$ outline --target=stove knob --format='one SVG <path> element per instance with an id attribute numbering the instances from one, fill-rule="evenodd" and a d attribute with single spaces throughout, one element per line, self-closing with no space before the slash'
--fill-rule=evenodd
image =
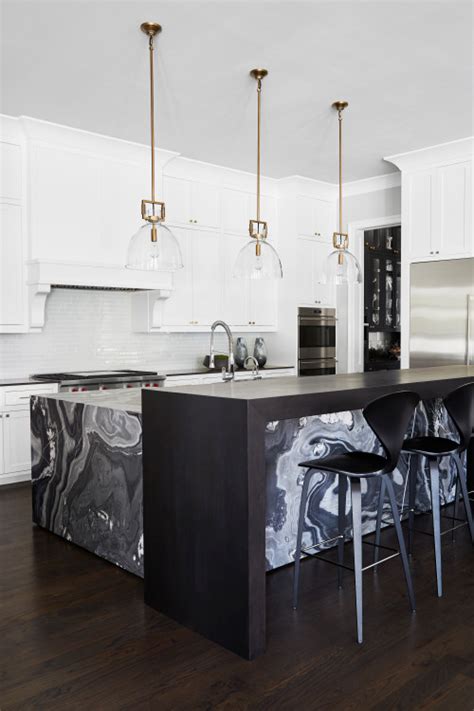
<path id="1" fill-rule="evenodd" d="M 71 389 L 70 387 L 70 392 L 78 392 L 79 389 L 76 387 L 72 387 Z"/>
<path id="2" fill-rule="evenodd" d="M 146 383 L 145 382 L 144 387 L 150 387 L 150 383 Z"/>
<path id="3" fill-rule="evenodd" d="M 133 388 L 134 386 L 132 384 L 128 383 L 127 385 L 126 383 L 126 388 Z"/>
<path id="4" fill-rule="evenodd" d="M 81 393 L 82 392 L 86 392 L 87 390 L 87 388 L 83 386 L 83 387 L 80 388 Z"/>

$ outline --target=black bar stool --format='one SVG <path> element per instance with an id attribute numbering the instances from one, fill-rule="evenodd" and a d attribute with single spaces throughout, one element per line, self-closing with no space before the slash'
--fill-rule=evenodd
<path id="1" fill-rule="evenodd" d="M 458 432 L 459 442 L 448 438 L 432 436 L 421 436 L 408 439 L 403 442 L 402 452 L 412 455 L 409 472 L 409 524 L 408 549 L 411 554 L 413 545 L 416 487 L 419 457 L 425 457 L 430 481 L 436 575 L 437 583 L 437 593 L 440 598 L 443 594 L 442 583 L 441 535 L 452 532 L 461 525 L 468 525 L 472 540 L 474 544 L 474 528 L 466 482 L 461 457 L 468 447 L 474 428 L 474 382 L 462 386 L 451 392 L 444 400 L 444 404 Z M 447 456 L 453 457 L 456 468 L 456 481 L 453 524 L 448 530 L 441 532 L 440 495 L 440 483 L 439 460 Z M 382 482 L 376 525 L 376 544 L 380 539 L 380 532 L 385 492 Z M 467 518 L 457 526 L 457 505 L 460 489 Z"/>
<path id="2" fill-rule="evenodd" d="M 363 640 L 363 620 L 362 573 L 366 570 L 400 554 L 403 567 L 411 609 L 415 611 L 415 598 L 406 549 L 399 519 L 397 505 L 392 480 L 390 475 L 396 467 L 406 431 L 420 398 L 417 394 L 407 391 L 401 391 L 373 400 L 363 411 L 364 417 L 382 445 L 386 456 L 368 452 L 356 451 L 333 455 L 320 459 L 303 462 L 298 466 L 307 468 L 304 476 L 300 506 L 294 572 L 293 607 L 297 608 L 301 552 L 314 555 L 308 551 L 324 544 L 337 540 L 338 550 L 338 562 L 327 559 L 320 554 L 314 557 L 339 566 L 339 585 L 341 585 L 343 568 L 351 570 L 355 573 L 355 587 L 357 630 L 357 639 L 360 644 Z M 385 485 L 385 489 L 388 493 L 394 519 L 399 551 L 390 548 L 392 554 L 366 567 L 362 566 L 362 528 L 361 479 L 380 477 Z M 338 536 L 301 550 L 302 535 L 310 481 L 316 470 L 337 474 L 339 478 L 338 495 Z M 349 479 L 351 490 L 353 533 L 354 567 L 344 566 L 344 551 L 345 509 L 347 485 Z"/>

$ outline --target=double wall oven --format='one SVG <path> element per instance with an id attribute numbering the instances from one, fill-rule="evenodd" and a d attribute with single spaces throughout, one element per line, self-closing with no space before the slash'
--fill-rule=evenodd
<path id="1" fill-rule="evenodd" d="M 336 309 L 325 308 L 299 307 L 298 312 L 298 375 L 302 376 L 336 374 Z"/>

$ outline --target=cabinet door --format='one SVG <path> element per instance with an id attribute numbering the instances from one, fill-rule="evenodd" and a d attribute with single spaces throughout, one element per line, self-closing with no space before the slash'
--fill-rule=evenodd
<path id="1" fill-rule="evenodd" d="M 269 279 L 263 280 L 250 280 L 249 296 L 250 306 L 249 312 L 251 325 L 270 327 L 276 325 L 277 319 L 277 288 L 275 280 Z"/>
<path id="2" fill-rule="evenodd" d="M 190 250 L 192 265 L 193 283 L 192 292 L 194 325 L 210 325 L 217 319 L 222 317 L 222 284 L 220 266 L 220 234 L 216 232 L 195 231 L 189 234 Z"/>
<path id="3" fill-rule="evenodd" d="M 421 171 L 408 177 L 408 192 L 409 214 L 410 258 L 415 259 L 433 256 L 435 250 L 432 245 L 433 239 L 432 231 L 433 227 L 432 214 L 433 177 L 431 171 Z"/>
<path id="4" fill-rule="evenodd" d="M 335 306 L 335 286 L 333 285 L 324 283 L 325 266 L 327 257 L 332 248 L 327 244 L 319 243 L 313 243 L 313 304 L 320 306 Z"/>
<path id="5" fill-rule="evenodd" d="M 302 306 L 307 305 L 314 306 L 314 286 L 313 263 L 314 259 L 313 254 L 313 242 L 308 239 L 297 239 L 295 246 L 296 258 L 295 273 L 297 276 L 296 285 L 296 290 L 297 304 Z"/>
<path id="6" fill-rule="evenodd" d="M 222 227 L 225 234 L 237 234 L 243 237 L 248 235 L 248 230 L 249 220 L 254 217 L 253 213 L 256 209 L 251 205 L 250 194 L 246 192 L 232 189 L 224 188 L 222 192 Z"/>
<path id="7" fill-rule="evenodd" d="M 314 237 L 316 231 L 314 223 L 314 212 L 313 199 L 306 196 L 298 196 L 296 200 L 297 222 L 298 236 Z"/>
<path id="8" fill-rule="evenodd" d="M 335 229 L 335 209 L 333 203 L 318 199 L 314 201 L 314 219 L 315 235 L 316 239 L 323 241 L 326 243 L 332 240 L 332 235 Z"/>
<path id="9" fill-rule="evenodd" d="M 192 325 L 193 320 L 192 299 L 192 270 L 191 251 L 188 240 L 194 236 L 188 230 L 180 229 L 175 229 L 174 233 L 179 243 L 181 249 L 184 267 L 174 272 L 173 277 L 173 290 L 171 295 L 166 301 L 163 308 L 163 326 L 185 326 Z"/>
<path id="10" fill-rule="evenodd" d="M 24 301 L 23 250 L 21 218 L 21 206 L 2 202 L 0 209 L 0 325 L 5 326 L 21 325 L 24 320 Z"/>
<path id="11" fill-rule="evenodd" d="M 191 217 L 199 227 L 214 228 L 219 227 L 220 220 L 219 209 L 219 195 L 218 190 L 215 186 L 203 183 L 193 181 L 191 185 Z"/>
<path id="12" fill-rule="evenodd" d="M 4 460 L 4 425 L 3 421 L 4 415 L 0 413 L 0 476 L 5 473 Z"/>
<path id="13" fill-rule="evenodd" d="M 191 181 L 173 177 L 164 176 L 163 181 L 163 191 L 166 210 L 166 221 L 172 224 L 178 224 L 185 225 L 190 224 L 192 220 L 191 209 Z"/>
<path id="14" fill-rule="evenodd" d="M 29 410 L 19 410 L 3 414 L 4 470 L 6 474 L 23 471 L 31 469 L 30 428 L 30 415 Z"/>
<path id="15" fill-rule="evenodd" d="M 223 234 L 221 248 L 224 281 L 223 286 L 223 307 L 224 319 L 231 327 L 248 326 L 250 321 L 249 306 L 249 280 L 235 279 L 232 274 L 235 262 L 239 251 L 244 247 L 248 240 L 241 236 L 227 234 Z"/>
<path id="16" fill-rule="evenodd" d="M 440 221 L 439 242 L 436 248 L 442 256 L 469 256 L 472 252 L 472 236 L 470 230 L 471 199 L 470 195 L 471 177 L 471 166 L 469 162 L 463 162 L 439 168 L 437 172 L 439 198 L 436 202 L 436 209 L 440 210 L 439 223 Z"/>

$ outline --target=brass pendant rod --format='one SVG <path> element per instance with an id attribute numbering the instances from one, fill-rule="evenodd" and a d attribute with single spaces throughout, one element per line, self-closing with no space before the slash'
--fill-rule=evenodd
<path id="1" fill-rule="evenodd" d="M 154 40 L 153 35 L 149 35 L 149 51 L 150 83 L 150 121 L 151 143 L 151 198 L 152 202 L 155 202 L 155 108 L 154 85 Z"/>
<path id="2" fill-rule="evenodd" d="M 261 97 L 262 83 L 261 78 L 258 78 L 257 83 L 257 221 L 260 222 L 260 181 L 261 159 Z"/>
<path id="3" fill-rule="evenodd" d="M 339 142 L 339 233 L 342 233 L 342 169 L 342 112 L 340 109 L 338 112 Z"/>

